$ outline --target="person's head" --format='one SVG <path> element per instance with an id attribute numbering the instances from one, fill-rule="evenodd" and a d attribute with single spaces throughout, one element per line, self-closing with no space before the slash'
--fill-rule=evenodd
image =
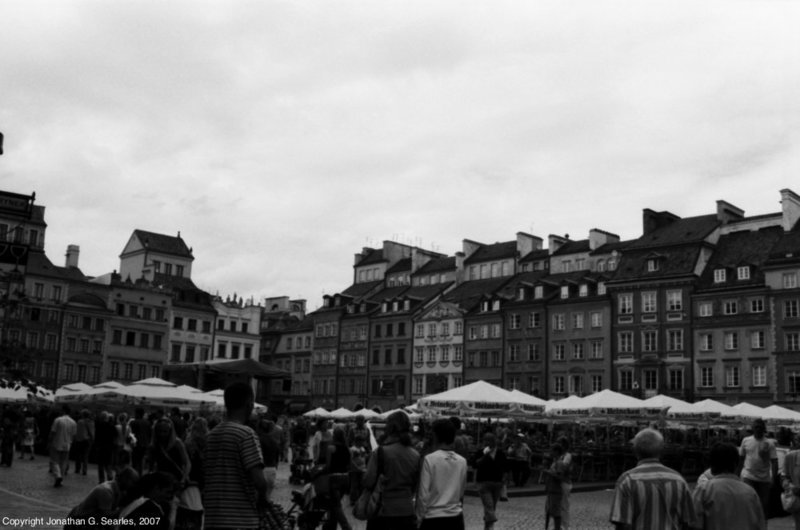
<path id="1" fill-rule="evenodd" d="M 738 448 L 730 443 L 718 442 L 712 446 L 709 457 L 711 472 L 714 476 L 722 473 L 735 473 L 737 467 L 739 463 L 739 455 Z"/>
<path id="2" fill-rule="evenodd" d="M 119 471 L 114 479 L 119 487 L 121 491 L 125 492 L 129 491 L 135 487 L 139 479 L 139 475 L 136 470 L 128 466 Z"/>
<path id="3" fill-rule="evenodd" d="M 154 472 L 143 475 L 139 483 L 139 489 L 144 497 L 148 498 L 160 503 L 164 503 L 168 502 L 173 498 L 176 487 L 175 479 L 169 473 L 161 472 Z"/>
<path id="4" fill-rule="evenodd" d="M 565 436 L 562 436 L 558 438 L 557 442 L 563 447 L 564 451 L 565 452 L 569 451 L 570 447 L 570 443 L 569 439 Z"/>
<path id="5" fill-rule="evenodd" d="M 126 413 L 120 413 L 117 417 L 117 421 L 119 424 L 124 426 L 127 422 L 128 421 L 128 417 Z"/>
<path id="6" fill-rule="evenodd" d="M 555 443 L 551 445 L 551 449 L 550 453 L 553 460 L 555 460 L 564 455 L 565 451 L 564 450 L 564 446 L 559 443 Z"/>
<path id="7" fill-rule="evenodd" d="M 344 428 L 338 426 L 333 430 L 333 434 L 332 438 L 334 443 L 337 444 L 346 445 L 346 436 Z"/>
<path id="8" fill-rule="evenodd" d="M 66 404 L 63 404 L 61 408 L 61 414 L 64 415 L 70 415 L 71 411 L 70 406 Z"/>
<path id="9" fill-rule="evenodd" d="M 493 433 L 489 432 L 483 435 L 483 442 L 485 446 L 491 448 L 489 449 L 493 449 L 497 446 L 497 441 L 496 437 Z"/>
<path id="10" fill-rule="evenodd" d="M 361 428 L 364 426 L 365 422 L 365 418 L 363 415 L 360 415 L 356 416 L 355 421 L 357 427 Z"/>
<path id="11" fill-rule="evenodd" d="M 169 418 L 162 418 L 157 421 L 154 427 L 153 443 L 164 446 L 169 446 L 173 444 L 176 439 L 176 435 L 173 423 Z"/>
<path id="12" fill-rule="evenodd" d="M 663 452 L 664 444 L 664 440 L 662 434 L 657 430 L 650 428 L 645 428 L 637 433 L 633 440 L 633 449 L 638 459 L 659 458 Z"/>
<path id="13" fill-rule="evenodd" d="M 755 419 L 752 423 L 752 427 L 753 433 L 756 438 L 763 438 L 766 432 L 766 424 L 764 420 L 759 418 L 760 419 Z"/>
<path id="14" fill-rule="evenodd" d="M 245 419 L 249 418 L 254 406 L 254 396 L 252 388 L 248 384 L 241 382 L 230 384 L 225 390 L 224 395 L 224 399 L 226 410 L 229 416 L 237 416 Z"/>
<path id="15" fill-rule="evenodd" d="M 433 441 L 436 446 L 441 445 L 448 446 L 454 444 L 456 433 L 456 429 L 452 422 L 448 419 L 439 419 L 434 421 L 431 427 L 431 430 L 433 434 Z"/>
<path id="16" fill-rule="evenodd" d="M 410 432 L 411 430 L 411 425 L 409 417 L 404 411 L 398 410 L 389 415 L 386 421 L 385 431 L 386 437 L 396 437 L 404 445 L 411 445 L 411 440 Z"/>
<path id="17" fill-rule="evenodd" d="M 86 409 L 82 409 L 80 413 L 80 417 L 83 419 L 90 419 L 91 415 L 91 414 L 90 410 Z"/>
<path id="18" fill-rule="evenodd" d="M 194 440 L 201 439 L 205 439 L 207 435 L 209 430 L 208 423 L 206 419 L 202 417 L 196 417 L 192 422 L 189 429 L 188 437 Z"/>
<path id="19" fill-rule="evenodd" d="M 173 407 L 171 410 L 171 415 L 174 417 L 180 417 L 180 409 L 177 407 Z"/>
<path id="20" fill-rule="evenodd" d="M 791 446 L 792 442 L 792 432 L 788 429 L 784 427 L 781 427 L 778 432 L 776 438 L 777 443 L 782 446 L 786 447 Z"/>
<path id="21" fill-rule="evenodd" d="M 457 432 L 462 428 L 462 424 L 461 419 L 455 416 L 453 416 L 448 418 L 449 420 L 454 426 Z"/>
<path id="22" fill-rule="evenodd" d="M 135 409 L 135 418 L 138 419 L 143 419 L 145 414 L 145 410 L 143 408 L 139 407 Z"/>
<path id="23" fill-rule="evenodd" d="M 259 433 L 268 434 L 272 432 L 274 428 L 274 424 L 272 421 L 265 419 L 261 419 L 258 423 L 258 429 Z"/>

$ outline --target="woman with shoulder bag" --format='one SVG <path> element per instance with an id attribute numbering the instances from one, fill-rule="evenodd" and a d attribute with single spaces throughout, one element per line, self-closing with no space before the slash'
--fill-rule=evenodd
<path id="1" fill-rule="evenodd" d="M 328 517 L 323 526 L 323 530 L 335 530 L 338 524 L 344 530 L 351 530 L 351 526 L 342 507 L 342 496 L 349 488 L 350 453 L 346 443 L 345 431 L 340 427 L 336 427 L 333 432 L 332 440 L 325 449 L 326 461 L 326 470 L 329 482 L 329 490 L 327 494 L 328 508 Z"/>
<path id="2" fill-rule="evenodd" d="M 166 417 L 158 420 L 154 427 L 153 436 L 147 458 L 149 472 L 161 471 L 172 476 L 176 485 L 176 496 L 173 500 L 170 515 L 171 520 L 182 524 L 183 519 L 181 511 L 178 507 L 180 498 L 188 483 L 188 478 L 192 467 L 185 447 L 182 441 L 178 439 L 172 421 Z"/>
<path id="3" fill-rule="evenodd" d="M 414 499 L 419 479 L 420 455 L 411 445 L 411 426 L 409 416 L 401 410 L 391 414 L 386 421 L 385 436 L 380 446 L 383 458 L 377 458 L 375 452 L 369 460 L 364 481 L 364 489 L 372 490 L 381 480 L 382 486 L 382 497 L 378 515 L 367 522 L 367 530 L 414 530 L 416 526 Z M 377 472 L 380 459 L 382 467 L 381 473 Z"/>

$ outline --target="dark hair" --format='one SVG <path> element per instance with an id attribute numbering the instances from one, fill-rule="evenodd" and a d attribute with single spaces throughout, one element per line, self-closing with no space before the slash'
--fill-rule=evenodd
<path id="1" fill-rule="evenodd" d="M 565 450 L 564 446 L 560 443 L 553 443 L 551 447 L 551 452 L 558 456 L 564 455 L 565 451 Z"/>
<path id="2" fill-rule="evenodd" d="M 456 429 L 453 423 L 448 419 L 438 419 L 432 424 L 431 429 L 435 438 L 438 443 L 447 445 L 451 444 L 455 441 Z"/>
<path id="3" fill-rule="evenodd" d="M 138 406 L 135 410 L 135 416 L 138 420 L 139 419 L 143 418 L 145 414 L 145 410 L 143 408 L 139 407 Z"/>
<path id="4" fill-rule="evenodd" d="M 139 480 L 136 489 L 141 496 L 147 496 L 157 488 L 174 489 L 176 484 L 175 478 L 171 474 L 161 471 L 144 474 Z"/>
<path id="5" fill-rule="evenodd" d="M 570 448 L 570 443 L 569 439 L 565 436 L 562 436 L 558 438 L 557 442 L 561 445 L 564 450 L 564 452 L 567 452 Z"/>
<path id="6" fill-rule="evenodd" d="M 712 446 L 709 457 L 711 472 L 714 476 L 720 473 L 734 473 L 739 463 L 739 453 L 737 447 L 732 444 L 725 442 L 718 442 Z"/>
<path id="7" fill-rule="evenodd" d="M 461 429 L 462 425 L 461 419 L 455 416 L 452 416 L 447 419 L 453 424 L 456 430 L 457 430 Z"/>
<path id="8" fill-rule="evenodd" d="M 412 444 L 410 433 L 411 426 L 409 417 L 404 411 L 396 411 L 389 415 L 390 416 L 386 419 L 385 434 L 388 437 L 393 436 L 397 437 L 401 444 L 408 446 Z"/>
<path id="9" fill-rule="evenodd" d="M 254 396 L 252 388 L 248 384 L 241 382 L 236 382 L 227 387 L 224 392 L 224 400 L 226 409 L 231 410 L 243 410 L 248 404 L 254 400 Z"/>

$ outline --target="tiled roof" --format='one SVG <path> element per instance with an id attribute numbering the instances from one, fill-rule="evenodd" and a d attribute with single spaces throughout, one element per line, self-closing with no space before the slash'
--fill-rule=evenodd
<path id="1" fill-rule="evenodd" d="M 717 243 L 715 252 L 705 269 L 700 283 L 705 287 L 721 287 L 713 282 L 714 270 L 721 268 L 734 269 L 739 266 L 749 265 L 754 266 L 756 270 L 751 270 L 750 278 L 746 280 L 733 279 L 725 283 L 725 287 L 758 284 L 763 283 L 764 279 L 763 272 L 759 269 L 769 256 L 770 251 L 781 238 L 783 234 L 782 227 L 770 227 L 755 231 L 744 231 L 731 233 L 721 237 Z M 729 277 L 735 277 L 732 273 Z"/>
<path id="2" fill-rule="evenodd" d="M 588 252 L 590 251 L 590 243 L 588 239 L 577 241 L 567 241 L 552 254 L 555 255 L 559 255 L 579 253 Z"/>
<path id="3" fill-rule="evenodd" d="M 87 281 L 88 279 L 78 267 L 62 267 L 54 265 L 44 253 L 35 251 L 28 253 L 28 260 L 26 270 L 27 275 L 28 274 L 56 278 L 60 279 L 78 281 Z"/>
<path id="4" fill-rule="evenodd" d="M 622 251 L 631 245 L 636 240 L 629 240 L 625 241 L 607 243 L 591 251 L 590 255 L 608 254 L 614 251 Z"/>
<path id="5" fill-rule="evenodd" d="M 418 299 L 424 302 L 436 296 L 452 286 L 454 282 L 449 282 L 443 283 L 422 286 L 411 287 L 407 292 L 403 293 L 403 296 L 406 297 Z"/>
<path id="6" fill-rule="evenodd" d="M 341 293 L 341 294 L 352 297 L 357 299 L 358 298 L 366 295 L 374 289 L 379 286 L 383 284 L 383 280 L 376 280 L 376 281 L 357 283 L 350 286 Z"/>
<path id="7" fill-rule="evenodd" d="M 394 273 L 411 271 L 411 264 L 412 266 L 411 258 L 403 258 L 387 269 L 386 274 Z"/>
<path id="8" fill-rule="evenodd" d="M 184 257 L 192 258 L 192 253 L 188 247 L 180 236 L 170 236 L 137 229 L 133 233 L 147 249 L 157 252 Z"/>
<path id="9" fill-rule="evenodd" d="M 661 246 L 695 243 L 701 241 L 709 235 L 721 223 L 714 214 L 678 219 L 670 224 L 645 235 L 634 241 L 628 246 L 628 250 Z"/>
<path id="10" fill-rule="evenodd" d="M 659 270 L 652 272 L 647 272 L 647 260 L 655 256 L 652 249 L 627 250 L 623 253 L 616 271 L 611 281 L 639 279 L 645 280 L 694 274 L 702 243 L 696 243 L 692 245 L 672 246 L 657 249 Z"/>
<path id="11" fill-rule="evenodd" d="M 800 258 L 800 223 L 798 223 L 792 231 L 784 232 L 782 236 L 770 251 L 767 264 L 773 265 L 788 262 L 797 262 Z"/>
<path id="12" fill-rule="evenodd" d="M 531 271 L 517 274 L 497 292 L 505 296 L 515 296 L 517 290 L 521 285 L 532 286 L 543 277 L 547 275 L 547 271 Z"/>
<path id="13" fill-rule="evenodd" d="M 414 274 L 422 274 L 455 270 L 456 266 L 456 261 L 455 257 L 445 257 L 447 258 L 432 259 L 419 268 Z"/>
<path id="14" fill-rule="evenodd" d="M 524 256 L 519 260 L 520 263 L 531 262 L 549 258 L 549 250 L 545 249 L 538 249 L 530 252 Z"/>
<path id="15" fill-rule="evenodd" d="M 465 260 L 465 264 L 469 264 L 507 258 L 513 258 L 517 256 L 517 241 L 509 241 L 487 245 L 483 245 Z"/>
<path id="16" fill-rule="evenodd" d="M 166 288 L 190 290 L 198 290 L 198 287 L 194 284 L 190 278 L 167 275 L 160 273 L 155 273 L 152 283 Z"/>
<path id="17" fill-rule="evenodd" d="M 470 310 L 478 304 L 483 296 L 497 292 L 514 278 L 512 277 L 505 277 L 483 280 L 476 280 L 465 282 L 443 296 L 444 301 L 456 303 L 463 309 Z"/>
<path id="18" fill-rule="evenodd" d="M 384 300 L 390 300 L 395 298 L 399 296 L 410 288 L 407 286 L 400 286 L 387 288 L 381 290 L 369 297 L 369 300 L 373 301 L 380 302 Z"/>
<path id="19" fill-rule="evenodd" d="M 368 252 L 362 258 L 355 266 L 361 266 L 373 264 L 382 263 L 387 261 L 383 256 L 383 251 L 380 249 L 365 248 Z"/>

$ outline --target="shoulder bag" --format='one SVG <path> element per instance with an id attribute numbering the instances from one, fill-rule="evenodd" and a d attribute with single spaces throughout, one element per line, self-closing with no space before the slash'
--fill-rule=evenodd
<path id="1" fill-rule="evenodd" d="M 377 450 L 377 477 L 375 485 L 372 489 L 364 489 L 354 506 L 353 510 L 353 514 L 356 519 L 363 521 L 367 521 L 376 517 L 381 507 L 382 501 L 383 479 L 383 448 L 379 446 Z"/>

